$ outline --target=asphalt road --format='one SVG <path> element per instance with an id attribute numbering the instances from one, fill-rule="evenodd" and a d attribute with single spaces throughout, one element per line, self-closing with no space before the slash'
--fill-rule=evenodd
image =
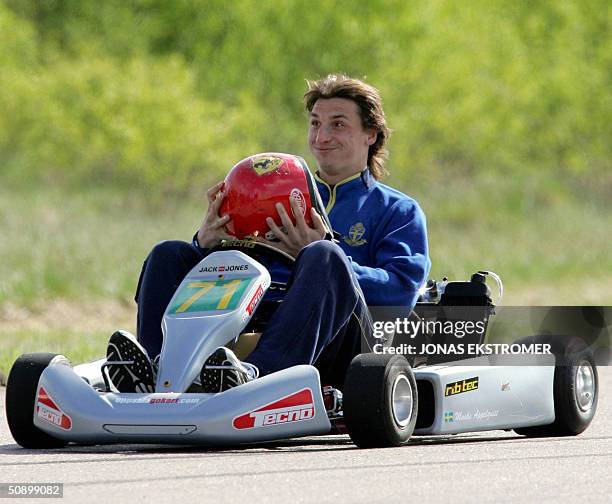
<path id="1" fill-rule="evenodd" d="M 580 436 L 570 438 L 528 439 L 503 431 L 447 437 L 416 437 L 410 445 L 397 449 L 359 450 L 353 446 L 347 436 L 309 438 L 242 449 L 211 450 L 196 448 L 139 445 L 94 447 L 73 447 L 52 451 L 25 450 L 14 444 L 7 427 L 4 409 L 4 389 L 0 389 L 0 483 L 21 482 L 64 482 L 64 502 L 143 502 L 145 498 L 154 502 L 241 503 L 354 502 L 439 502 L 456 504 L 464 502 L 611 502 L 612 488 L 612 367 L 600 368 L 600 400 L 597 414 L 590 428 Z"/>

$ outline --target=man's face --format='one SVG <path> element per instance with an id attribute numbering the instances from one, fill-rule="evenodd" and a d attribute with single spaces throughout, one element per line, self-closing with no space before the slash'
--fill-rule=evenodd
<path id="1" fill-rule="evenodd" d="M 358 105 L 353 100 L 342 98 L 318 99 L 310 114 L 310 121 L 308 139 L 310 149 L 318 163 L 321 175 L 330 183 L 335 183 L 366 168 L 369 146 L 376 142 L 376 132 L 372 129 L 363 129 L 359 113 Z"/>

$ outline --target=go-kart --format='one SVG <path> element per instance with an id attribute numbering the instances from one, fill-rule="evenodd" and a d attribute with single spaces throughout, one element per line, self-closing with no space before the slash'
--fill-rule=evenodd
<path id="1" fill-rule="evenodd" d="M 58 448 L 67 444 L 154 443 L 213 445 L 236 445 L 331 433 L 348 433 L 358 447 L 380 447 L 405 445 L 413 435 L 453 434 L 507 428 L 531 436 L 578 434 L 588 426 L 597 408 L 598 387 L 596 365 L 587 347 L 552 355 L 548 366 L 486 366 L 478 357 L 458 362 L 410 362 L 403 356 L 388 352 L 358 354 L 349 366 L 342 391 L 322 384 L 317 369 L 311 365 L 301 365 L 285 369 L 219 393 L 203 393 L 198 384 L 200 369 L 215 349 L 223 345 L 239 349 L 264 297 L 272 282 L 268 271 L 256 258 L 263 245 L 252 242 L 227 242 L 196 265 L 181 283 L 166 310 L 162 324 L 164 338 L 157 371 L 156 388 L 154 393 L 118 393 L 109 379 L 106 358 L 72 367 L 64 356 L 46 353 L 23 354 L 13 365 L 7 382 L 6 411 L 10 430 L 17 443 L 26 448 Z M 416 316 L 427 319 L 429 308 L 454 301 L 461 302 L 461 295 L 483 283 L 479 281 L 434 283 L 430 288 L 444 287 L 446 295 L 417 304 Z M 494 316 L 492 303 L 487 301 L 485 318 Z"/>

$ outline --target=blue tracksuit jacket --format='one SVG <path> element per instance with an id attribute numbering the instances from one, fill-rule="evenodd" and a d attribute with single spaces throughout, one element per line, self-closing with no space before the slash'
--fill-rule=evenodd
<path id="1" fill-rule="evenodd" d="M 354 271 L 369 306 L 414 306 L 418 297 L 418 290 L 426 280 L 431 266 L 428 250 L 425 216 L 417 202 L 402 193 L 379 182 L 367 170 L 348 178 L 331 187 L 316 175 L 317 186 L 334 230 L 340 234 L 340 246 L 351 260 Z"/>

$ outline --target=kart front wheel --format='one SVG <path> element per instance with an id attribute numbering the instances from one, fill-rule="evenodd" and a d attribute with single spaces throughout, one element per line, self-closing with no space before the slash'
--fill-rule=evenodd
<path id="1" fill-rule="evenodd" d="M 9 428 L 13 437 L 18 444 L 25 448 L 36 448 L 40 449 L 51 448 L 57 448 L 65 446 L 67 442 L 53 437 L 34 426 L 34 410 L 40 376 L 46 367 L 58 356 L 51 353 L 32 353 L 22 355 L 17 359 L 12 367 L 8 377 L 6 391 L 6 412 Z"/>
<path id="2" fill-rule="evenodd" d="M 554 375 L 553 392 L 555 416 L 555 420 L 552 424 L 541 426 L 527 427 L 514 429 L 516 433 L 530 437 L 569 436 L 577 435 L 584 431 L 590 424 L 595 414 L 597 407 L 599 389 L 597 367 L 592 353 L 582 340 L 574 338 L 565 341 L 559 350 L 555 352 L 557 360 Z"/>
<path id="3" fill-rule="evenodd" d="M 418 396 L 415 377 L 409 363 L 402 355 L 382 355 L 370 353 L 357 355 L 352 361 L 347 372 L 344 385 L 343 408 L 347 429 L 352 440 L 358 447 L 363 448 L 400 446 L 408 442 L 414 430 L 417 418 Z"/>

